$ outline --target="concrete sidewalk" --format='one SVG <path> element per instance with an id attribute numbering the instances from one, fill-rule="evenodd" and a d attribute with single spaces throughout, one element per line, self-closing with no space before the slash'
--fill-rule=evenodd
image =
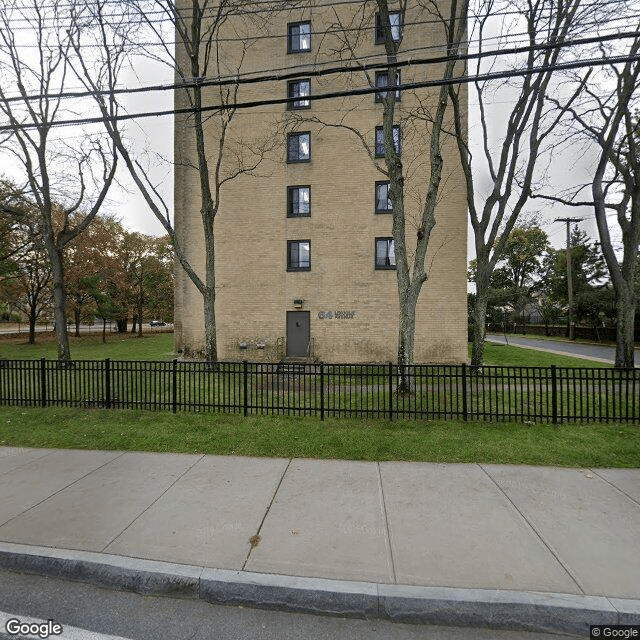
<path id="1" fill-rule="evenodd" d="M 267 459 L 194 455 L 0 448 L 0 567 L 64 576 L 143 592 L 198 597 L 212 601 L 453 625 L 469 625 L 588 634 L 589 624 L 640 624 L 640 470 L 569 469 L 496 465 Z"/>

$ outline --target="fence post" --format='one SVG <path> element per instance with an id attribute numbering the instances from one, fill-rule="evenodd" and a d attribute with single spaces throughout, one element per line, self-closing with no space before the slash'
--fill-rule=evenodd
<path id="1" fill-rule="evenodd" d="M 392 421 L 393 419 L 393 363 L 390 361 L 388 364 L 388 387 L 389 399 L 388 404 L 389 416 L 389 420 Z"/>
<path id="2" fill-rule="evenodd" d="M 110 358 L 106 358 L 104 361 L 105 369 L 105 408 L 111 408 L 112 403 L 111 392 L 111 377 Z"/>
<path id="3" fill-rule="evenodd" d="M 462 400 L 463 420 L 466 421 L 468 420 L 468 409 L 467 386 L 467 367 L 466 363 L 462 363 Z"/>
<path id="4" fill-rule="evenodd" d="M 41 406 L 46 408 L 47 404 L 47 391 L 46 368 L 46 360 L 43 356 L 40 361 L 40 376 L 41 398 Z"/>
<path id="5" fill-rule="evenodd" d="M 325 409 L 324 386 L 324 363 L 320 362 L 320 411 L 321 421 L 324 421 L 325 417 Z"/>
<path id="6" fill-rule="evenodd" d="M 248 374 L 248 361 L 244 359 L 243 364 L 243 407 L 244 417 L 248 417 L 248 379 L 247 381 Z"/>
<path id="7" fill-rule="evenodd" d="M 552 394 L 552 423 L 556 425 L 558 417 L 557 394 L 557 376 L 556 365 L 551 365 Z"/>
<path id="8" fill-rule="evenodd" d="M 175 414 L 177 411 L 177 358 L 174 358 L 172 365 L 172 412 Z"/>

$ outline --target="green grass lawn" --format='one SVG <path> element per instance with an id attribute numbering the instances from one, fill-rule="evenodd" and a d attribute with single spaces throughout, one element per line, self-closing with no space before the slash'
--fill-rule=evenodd
<path id="1" fill-rule="evenodd" d="M 450 420 L 398 420 L 335 418 L 330 416 L 324 422 L 312 416 L 252 415 L 246 418 L 236 414 L 122 410 L 89 409 L 65 407 L 4 407 L 0 408 L 0 446 L 11 446 L 202 453 L 228 455 L 330 458 L 364 460 L 405 460 L 443 462 L 471 462 L 588 467 L 640 467 L 640 426 L 624 424 L 563 424 L 555 426 L 542 423 L 478 422 Z M 73 359 L 152 360 L 168 361 L 174 358 L 172 334 L 159 334 L 142 338 L 110 334 L 105 346 L 99 336 L 73 339 L 72 353 Z M 599 367 L 597 363 L 513 347 L 486 344 L 487 365 Z M 55 358 L 55 344 L 50 337 L 39 336 L 37 345 L 26 345 L 24 338 L 0 339 L 0 358 Z"/>
<path id="2" fill-rule="evenodd" d="M 640 427 L 628 425 L 566 425 L 462 422 L 456 421 L 396 421 L 341 419 L 328 419 L 322 423 L 317 417 L 253 416 L 246 418 L 237 415 L 214 413 L 183 413 L 93 410 L 70 408 L 39 408 L 0 407 L 0 446 L 197 453 L 253 456 L 367 460 L 386 460 L 520 464 L 577 467 L 638 467 L 640 463 Z"/>
<path id="3" fill-rule="evenodd" d="M 102 335 L 83 335 L 78 338 L 70 336 L 70 347 L 72 359 L 83 360 L 101 360 L 107 358 L 114 360 L 157 360 L 166 361 L 174 358 L 174 337 L 172 332 L 159 333 L 145 333 L 142 338 L 129 334 L 107 333 L 106 343 L 102 343 Z M 17 337 L 0 337 L 0 359 L 38 359 L 44 357 L 48 359 L 57 359 L 55 336 L 53 333 L 38 333 L 36 337 L 36 344 L 29 345 L 25 333 Z"/>
<path id="4" fill-rule="evenodd" d="M 101 335 L 84 335 L 79 338 L 70 337 L 70 344 L 72 359 L 85 360 L 100 360 L 108 357 L 114 360 L 156 360 L 167 361 L 175 358 L 173 333 L 145 334 L 142 339 L 130 334 L 107 333 L 107 342 L 103 344 Z M 603 363 L 510 346 L 485 343 L 485 365 L 491 365 L 544 367 L 553 364 L 566 367 L 602 367 Z M 36 335 L 36 344 L 29 345 L 25 334 L 18 337 L 0 337 L 0 359 L 38 359 L 42 357 L 49 359 L 57 358 L 55 338 L 53 333 Z"/>
<path id="5" fill-rule="evenodd" d="M 486 365 L 510 366 L 546 367 L 553 365 L 560 367 L 574 367 L 607 368 L 607 365 L 601 362 L 577 358 L 517 347 L 485 342 L 484 352 Z M 468 350 L 471 357 L 471 343 Z"/>

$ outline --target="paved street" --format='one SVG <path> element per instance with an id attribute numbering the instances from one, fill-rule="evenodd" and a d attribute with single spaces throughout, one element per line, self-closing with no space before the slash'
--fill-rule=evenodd
<path id="1" fill-rule="evenodd" d="M 531 338 L 515 335 L 507 334 L 506 339 L 504 334 L 487 334 L 486 339 L 487 341 L 498 344 L 506 344 L 538 350 L 581 358 L 594 360 L 609 364 L 613 364 L 615 357 L 615 347 L 603 345 L 579 343 L 580 342 L 559 341 Z M 640 349 L 635 349 L 635 364 L 640 367 Z"/>
<path id="2" fill-rule="evenodd" d="M 3 633 L 5 625 L 2 612 L 18 619 L 34 618 L 44 621 L 52 619 L 64 627 L 60 640 L 119 640 L 123 638 L 137 640 L 513 640 L 567 640 L 567 635 L 402 624 L 380 619 L 369 620 L 215 605 L 198 600 L 143 596 L 137 594 L 108 590 L 82 583 L 15 573 L 0 570 L 0 640 L 16 640 Z"/>

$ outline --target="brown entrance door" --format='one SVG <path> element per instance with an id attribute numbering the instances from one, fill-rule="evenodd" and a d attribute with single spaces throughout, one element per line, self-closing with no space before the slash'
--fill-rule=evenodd
<path id="1" fill-rule="evenodd" d="M 306 311 L 289 311 L 287 314 L 287 356 L 292 357 L 308 357 L 309 353 L 310 333 L 310 312 Z"/>

